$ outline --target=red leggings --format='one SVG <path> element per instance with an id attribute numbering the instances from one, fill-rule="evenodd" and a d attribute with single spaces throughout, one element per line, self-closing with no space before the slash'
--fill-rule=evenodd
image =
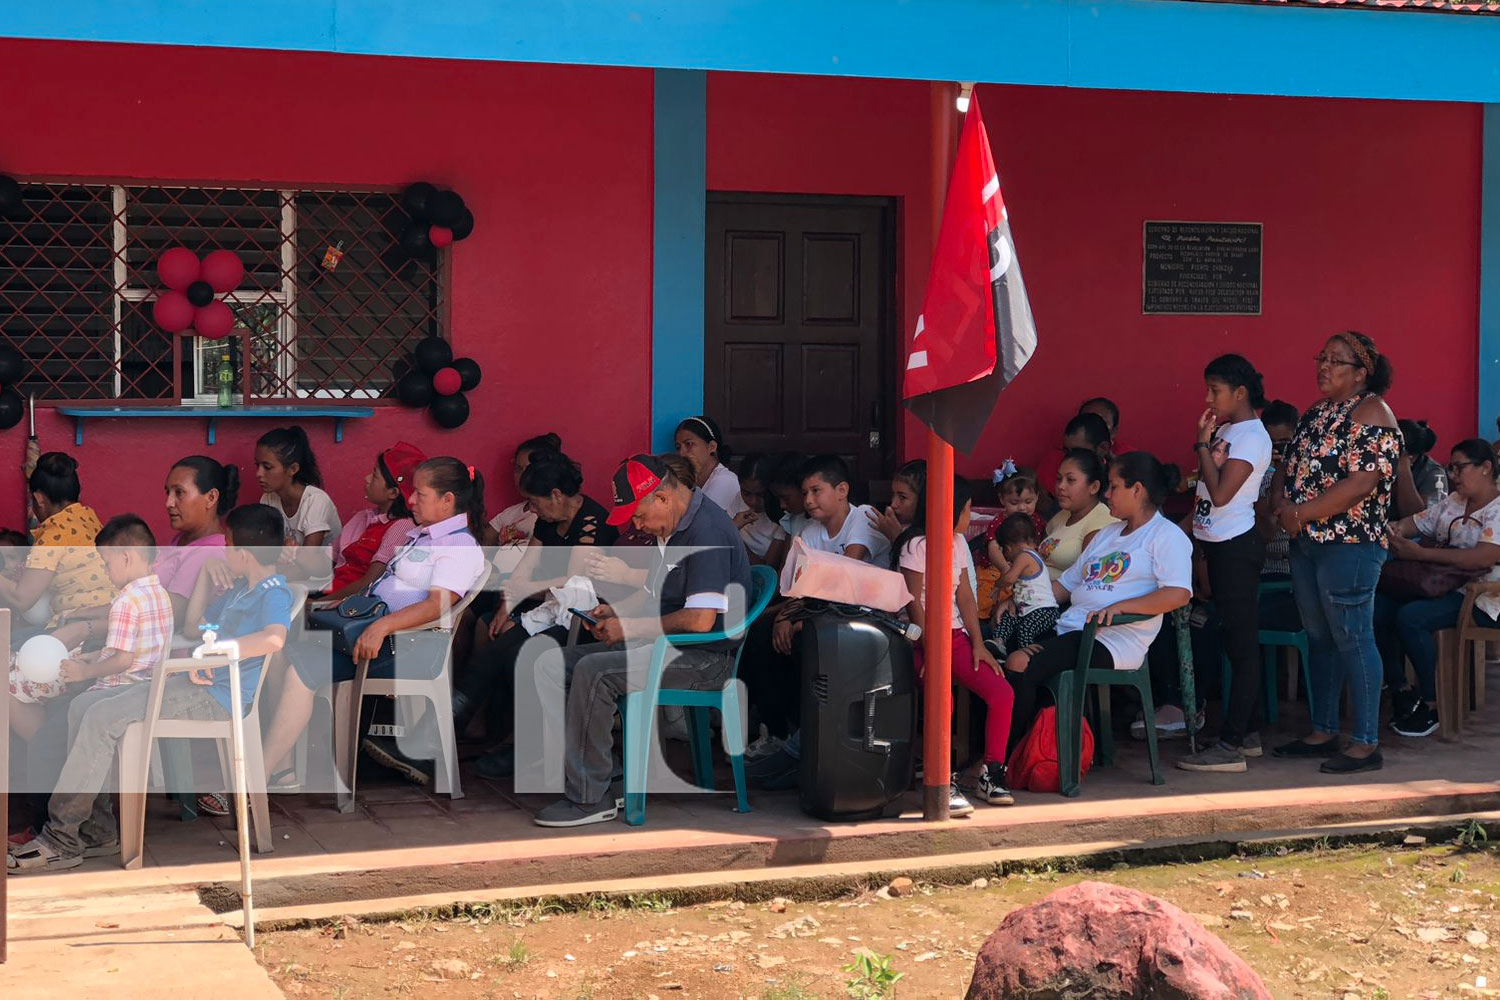
<path id="1" fill-rule="evenodd" d="M 984 759 L 986 763 L 1004 763 L 1011 729 L 1014 700 L 1014 692 L 1009 682 L 985 664 L 975 666 L 971 641 L 964 629 L 953 629 L 952 634 L 952 678 L 958 684 L 981 697 L 987 707 Z M 924 660 L 923 648 L 919 643 L 914 650 L 914 662 L 918 678 L 923 676 Z"/>

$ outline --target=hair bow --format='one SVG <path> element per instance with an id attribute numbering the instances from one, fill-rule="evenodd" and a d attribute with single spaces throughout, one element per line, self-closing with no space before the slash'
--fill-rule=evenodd
<path id="1" fill-rule="evenodd" d="M 1017 467 L 1013 458 L 1007 458 L 1000 467 L 994 469 L 992 479 L 992 484 L 998 485 L 1017 473 Z"/>

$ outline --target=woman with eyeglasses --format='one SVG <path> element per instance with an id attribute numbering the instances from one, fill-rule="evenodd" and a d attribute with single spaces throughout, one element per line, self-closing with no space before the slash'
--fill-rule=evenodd
<path id="1" fill-rule="evenodd" d="M 1382 398 L 1394 378 L 1391 363 L 1368 337 L 1352 331 L 1334 334 L 1315 358 L 1317 383 L 1323 398 L 1304 413 L 1271 490 L 1277 522 L 1291 536 L 1290 557 L 1294 594 L 1309 642 L 1314 716 L 1310 735 L 1275 748 L 1277 757 L 1325 758 L 1320 769 L 1327 773 L 1349 773 L 1379 769 L 1384 762 L 1377 743 L 1382 666 L 1374 636 L 1374 595 L 1387 555 L 1388 524 L 1402 455 L 1395 416 Z M 1347 682 L 1354 716 L 1350 745 L 1339 748 L 1341 692 Z"/>
<path id="2" fill-rule="evenodd" d="M 1476 437 L 1459 443 L 1452 451 L 1446 473 L 1454 491 L 1435 505 L 1390 527 L 1392 557 L 1471 571 L 1489 581 L 1500 581 L 1500 463 L 1491 444 Z M 1440 597 L 1402 602 L 1380 593 L 1376 600 L 1376 620 L 1382 634 L 1387 683 L 1392 692 L 1393 713 L 1392 728 L 1405 737 L 1424 737 L 1438 730 L 1438 717 L 1435 710 L 1436 645 L 1433 632 L 1455 627 L 1466 595 L 1461 587 Z M 1473 609 L 1475 622 L 1492 629 L 1500 618 L 1500 593 L 1480 595 Z M 1418 679 L 1418 688 L 1406 687 L 1404 663 L 1409 658 Z"/>

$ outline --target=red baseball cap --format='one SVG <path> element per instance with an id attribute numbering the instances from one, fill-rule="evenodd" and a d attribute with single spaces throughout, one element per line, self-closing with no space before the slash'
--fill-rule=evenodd
<path id="1" fill-rule="evenodd" d="M 427 460 L 425 454 L 415 446 L 405 442 L 398 441 L 395 445 L 378 455 L 385 471 L 394 482 L 404 501 L 409 504 L 415 488 L 414 473 L 418 466 Z"/>
<path id="2" fill-rule="evenodd" d="M 652 455 L 638 454 L 621 463 L 612 480 L 614 506 L 606 521 L 613 526 L 622 525 L 631 520 L 641 501 L 659 488 L 667 473 L 667 468 Z"/>

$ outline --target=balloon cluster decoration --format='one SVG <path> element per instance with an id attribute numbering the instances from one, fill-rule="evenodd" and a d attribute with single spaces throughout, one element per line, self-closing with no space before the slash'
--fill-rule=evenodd
<path id="1" fill-rule="evenodd" d="M 411 407 L 429 407 L 434 420 L 443 428 L 451 429 L 459 427 L 468 419 L 470 408 L 464 393 L 475 388 L 481 380 L 481 369 L 473 359 L 453 357 L 451 346 L 440 337 L 430 336 L 418 342 L 412 357 L 412 367 L 396 381 L 396 393 L 402 404 Z"/>
<path id="2" fill-rule="evenodd" d="M 0 175 L 0 218 L 12 220 L 19 220 L 24 216 L 25 210 L 21 186 L 14 178 L 4 175 Z"/>
<path id="3" fill-rule="evenodd" d="M 401 253 L 409 259 L 427 258 L 436 250 L 443 249 L 472 235 L 475 223 L 474 216 L 457 193 L 450 190 L 442 190 L 427 182 L 416 182 L 406 188 L 402 195 L 402 206 L 411 218 L 398 238 L 398 246 Z"/>
<path id="4" fill-rule="evenodd" d="M 160 294 L 153 305 L 153 318 L 157 325 L 169 333 L 181 333 L 190 329 L 205 338 L 216 340 L 228 336 L 236 320 L 231 308 L 216 296 L 237 289 L 244 275 L 244 265 L 236 254 L 227 250 L 215 250 L 202 259 L 186 248 L 176 247 L 164 252 L 157 260 L 157 273 L 168 290 Z"/>
<path id="5" fill-rule="evenodd" d="M 0 429 L 8 429 L 17 425 L 25 414 L 26 403 L 17 386 L 25 375 L 25 360 L 19 350 L 8 344 L 0 345 L 0 388 L 0 420 Z"/>

